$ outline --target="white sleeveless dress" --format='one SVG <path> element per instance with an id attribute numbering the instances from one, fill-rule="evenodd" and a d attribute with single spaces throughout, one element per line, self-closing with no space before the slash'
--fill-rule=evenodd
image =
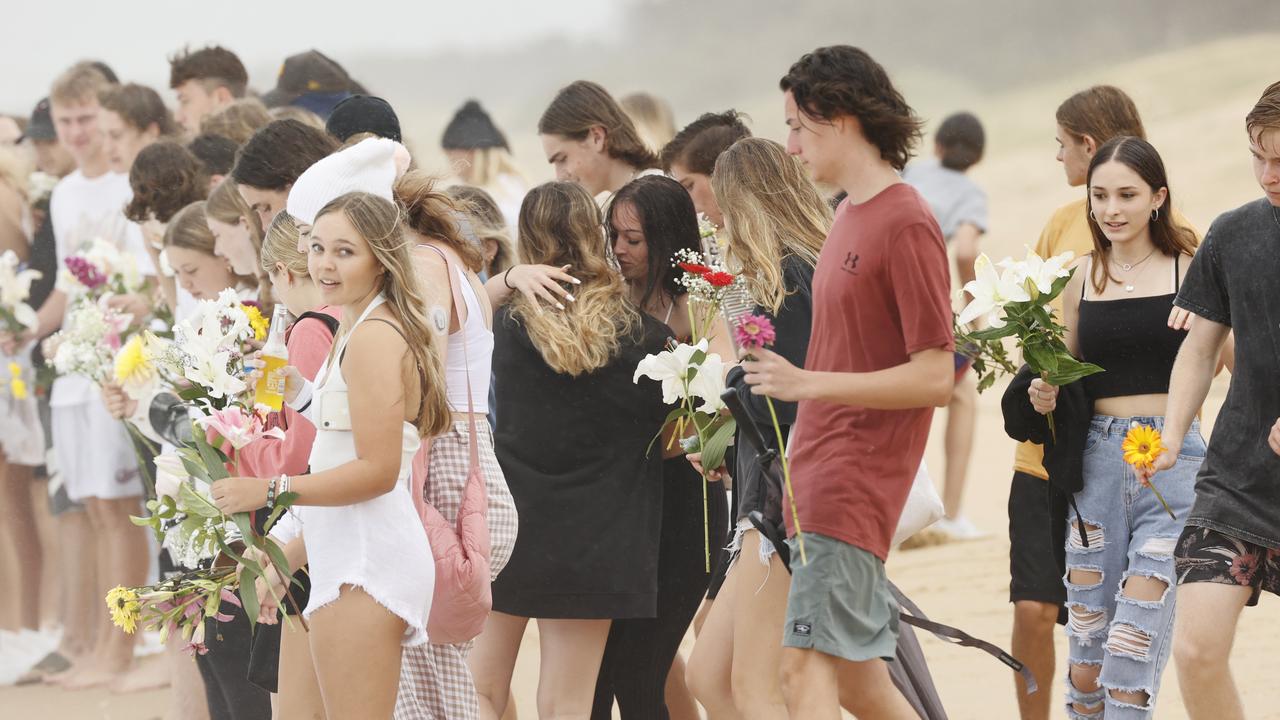
<path id="1" fill-rule="evenodd" d="M 416 427 L 406 421 L 402 425 L 401 460 L 397 483 L 390 492 L 354 505 L 336 507 L 300 506 L 297 510 L 304 532 L 312 584 L 311 595 L 303 616 L 310 617 L 316 610 L 337 599 L 342 585 L 357 586 L 408 624 L 403 646 L 419 645 L 427 641 L 426 626 L 434 587 L 434 564 L 428 539 L 410 495 L 410 464 L 421 443 Z M 379 293 L 341 339 L 340 344 L 316 375 L 311 403 L 304 414 L 318 430 L 310 456 L 311 471 L 318 473 L 349 462 L 357 457 L 348 418 L 347 388 L 340 361 L 351 333 L 384 299 Z"/>

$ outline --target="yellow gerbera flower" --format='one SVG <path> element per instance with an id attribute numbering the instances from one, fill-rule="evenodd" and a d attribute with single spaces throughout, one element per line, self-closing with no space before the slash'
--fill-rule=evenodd
<path id="1" fill-rule="evenodd" d="M 17 400 L 25 400 L 28 396 L 28 388 L 26 382 L 20 377 L 14 377 L 10 383 L 11 395 Z"/>
<path id="2" fill-rule="evenodd" d="M 151 378 L 154 372 L 151 361 L 151 355 L 145 337 L 140 333 L 130 337 L 116 355 L 114 367 L 114 371 L 117 382 L 123 385 L 132 385 L 146 382 Z"/>
<path id="3" fill-rule="evenodd" d="M 16 378 L 20 376 L 22 372 L 21 366 L 18 363 L 10 361 L 8 364 L 7 368 L 11 377 Z"/>
<path id="4" fill-rule="evenodd" d="M 131 589 L 120 586 L 109 591 L 106 597 L 106 603 L 111 613 L 113 624 L 130 635 L 136 631 L 141 612 L 141 606 L 137 594 Z"/>
<path id="5" fill-rule="evenodd" d="M 1159 431 L 1152 427 L 1143 425 L 1135 425 L 1130 430 L 1123 441 L 1122 448 L 1124 455 L 1124 460 L 1135 468 L 1146 468 L 1151 467 L 1155 460 L 1165 451 Z"/>
<path id="6" fill-rule="evenodd" d="M 254 332 L 254 336 L 255 340 L 261 341 L 265 340 L 269 329 L 269 322 L 263 315 L 258 307 L 251 305 L 241 305 L 241 308 L 245 313 Z"/>

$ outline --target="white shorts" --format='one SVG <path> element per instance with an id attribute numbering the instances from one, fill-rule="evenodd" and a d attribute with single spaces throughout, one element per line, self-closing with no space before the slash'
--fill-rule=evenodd
<path id="1" fill-rule="evenodd" d="M 129 433 L 121 420 L 111 417 L 100 397 L 94 396 L 86 403 L 52 407 L 52 437 L 57 464 L 70 499 L 78 502 L 86 498 L 119 499 L 142 496 L 144 490 L 137 459 Z"/>
<path id="2" fill-rule="evenodd" d="M 0 450 L 8 463 L 25 466 L 39 466 L 45 463 L 45 436 L 38 409 L 38 401 L 33 390 L 29 390 L 25 398 L 19 400 L 13 396 L 12 390 L 7 387 L 0 394 Z M 35 388 L 29 353 L 23 353 L 16 357 L 0 355 L 0 368 L 3 368 L 6 386 L 10 380 L 9 363 L 16 363 L 22 370 L 22 375 L 29 388 Z"/>

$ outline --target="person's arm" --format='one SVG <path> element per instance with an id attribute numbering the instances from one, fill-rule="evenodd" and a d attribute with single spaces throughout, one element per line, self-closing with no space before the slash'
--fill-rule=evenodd
<path id="1" fill-rule="evenodd" d="M 305 473 L 316 432 L 315 427 L 291 407 L 285 406 L 282 410 L 286 427 L 284 438 L 263 437 L 238 451 L 238 456 L 247 473 L 255 475 L 284 473 L 291 475 Z M 288 344 L 289 364 L 296 368 L 306 379 L 313 380 L 327 356 L 333 339 L 323 322 L 313 317 L 298 321 L 291 331 Z"/>
<path id="2" fill-rule="evenodd" d="M 405 363 L 408 347 L 397 329 L 384 322 L 366 322 L 353 330 L 340 366 L 348 387 L 347 398 L 356 458 L 328 470 L 291 478 L 289 490 L 299 495 L 296 504 L 333 507 L 357 504 L 390 492 L 395 486 L 400 471 L 402 426 L 406 418 L 406 398 L 418 392 L 418 388 L 405 386 Z M 266 505 L 268 479 L 236 477 L 214 482 L 211 494 L 217 506 L 226 513 L 255 510 Z M 323 408 L 316 408 L 314 412 L 323 413 Z"/>
<path id="3" fill-rule="evenodd" d="M 1145 482 L 1157 472 L 1169 469 L 1176 463 L 1178 451 L 1192 422 L 1201 410 L 1211 385 L 1223 345 L 1230 331 L 1229 327 L 1198 316 L 1180 348 L 1172 371 L 1165 415 L 1163 441 L 1166 451 L 1157 458 L 1152 469 L 1138 471 L 1139 479 Z"/>
<path id="4" fill-rule="evenodd" d="M 769 350 L 752 351 L 757 359 L 743 362 L 746 382 L 751 385 L 753 393 L 785 401 L 818 401 L 883 410 L 895 410 L 928 407 L 944 407 L 949 403 L 954 387 L 954 358 L 951 348 L 935 348 L 912 353 L 908 362 L 883 370 L 861 373 L 807 371 L 797 368 L 784 358 Z"/>
<path id="5" fill-rule="evenodd" d="M 954 259 L 959 282 L 961 287 L 970 282 L 976 280 L 974 265 L 980 253 L 980 240 L 983 230 L 970 222 L 966 222 L 959 225 L 951 238 L 951 243 L 954 248 Z"/>
<path id="6" fill-rule="evenodd" d="M 426 304 L 426 314 L 431 326 L 442 363 L 447 363 L 448 335 L 455 330 L 453 326 L 453 299 L 450 283 L 460 280 L 450 276 L 445 258 L 431 247 L 420 245 L 414 249 L 414 259 L 424 291 Z M 459 314 L 466 313 L 465 308 L 461 308 Z"/>

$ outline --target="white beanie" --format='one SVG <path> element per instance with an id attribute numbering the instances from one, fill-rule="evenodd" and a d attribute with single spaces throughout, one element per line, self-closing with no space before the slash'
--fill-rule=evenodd
<path id="1" fill-rule="evenodd" d="M 397 176 L 396 154 L 400 144 L 386 138 L 370 138 L 319 160 L 301 174 L 290 189 L 286 207 L 288 214 L 301 224 L 313 225 L 320 210 L 334 199 L 351 192 L 364 192 L 393 200 L 393 186 Z"/>

